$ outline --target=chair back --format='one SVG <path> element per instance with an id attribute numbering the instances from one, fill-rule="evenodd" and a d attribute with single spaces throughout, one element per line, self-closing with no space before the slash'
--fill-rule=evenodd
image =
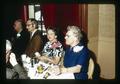
<path id="1" fill-rule="evenodd" d="M 63 53 L 59 63 L 58 64 L 58 65 L 63 66 L 64 57 L 65 53 L 65 51 L 63 51 Z"/>
<path id="2" fill-rule="evenodd" d="M 95 67 L 93 59 L 91 57 L 89 60 L 88 73 L 87 71 L 88 77 L 88 79 L 92 79 L 92 77 L 94 70 L 94 65 Z"/>

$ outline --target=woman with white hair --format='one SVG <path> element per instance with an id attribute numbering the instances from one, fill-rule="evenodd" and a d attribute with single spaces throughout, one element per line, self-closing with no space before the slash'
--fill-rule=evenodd
<path id="1" fill-rule="evenodd" d="M 74 74 L 74 78 L 77 79 L 84 79 L 82 80 L 88 79 L 87 70 L 88 72 L 89 57 L 89 51 L 87 47 L 80 43 L 80 41 L 82 37 L 81 31 L 79 27 L 75 26 L 68 26 L 67 28 L 67 32 L 65 38 L 66 42 L 66 46 L 67 45 L 69 46 L 66 48 L 63 64 L 63 66 L 55 69 L 54 68 L 55 72 L 58 72 L 58 74 L 63 73 L 72 73 Z"/>

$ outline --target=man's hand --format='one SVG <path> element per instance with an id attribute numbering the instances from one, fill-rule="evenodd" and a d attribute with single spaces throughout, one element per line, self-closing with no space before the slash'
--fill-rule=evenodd
<path id="1" fill-rule="evenodd" d="M 35 52 L 35 57 L 38 58 L 41 56 L 39 52 Z"/>
<path id="2" fill-rule="evenodd" d="M 9 60 L 12 66 L 14 66 L 18 64 L 16 58 L 15 54 L 13 53 L 10 54 L 10 59 Z"/>
<path id="3" fill-rule="evenodd" d="M 25 61 L 27 57 L 26 54 L 23 54 L 21 55 L 22 61 Z"/>

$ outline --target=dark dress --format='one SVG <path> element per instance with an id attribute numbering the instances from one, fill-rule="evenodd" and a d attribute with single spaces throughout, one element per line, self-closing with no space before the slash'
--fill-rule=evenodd
<path id="1" fill-rule="evenodd" d="M 72 48 L 68 47 L 66 50 L 64 60 L 64 66 L 67 67 L 72 67 L 77 65 L 81 65 L 82 66 L 80 72 L 81 73 L 74 73 L 75 79 L 84 79 L 82 80 L 88 79 L 87 71 L 88 71 L 89 56 L 89 52 L 88 48 L 79 44 L 77 45 Z M 82 50 L 78 51 L 75 51 L 75 48 L 76 46 L 80 48 Z"/>

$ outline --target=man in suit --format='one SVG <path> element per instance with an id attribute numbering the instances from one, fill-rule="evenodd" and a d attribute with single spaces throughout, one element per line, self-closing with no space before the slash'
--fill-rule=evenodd
<path id="1" fill-rule="evenodd" d="M 12 53 L 13 51 L 16 55 L 16 56 L 18 63 L 20 63 L 22 65 L 21 59 L 21 55 L 25 52 L 26 46 L 29 40 L 30 36 L 29 32 L 26 30 L 25 25 L 25 24 L 22 19 L 19 19 L 15 20 L 15 21 L 13 26 L 15 31 L 16 31 L 16 35 L 13 40 L 12 43 L 13 48 L 12 49 Z"/>
<path id="2" fill-rule="evenodd" d="M 31 18 L 30 20 L 29 18 L 26 24 L 26 27 L 30 33 L 30 38 L 29 42 L 27 46 L 27 49 L 25 50 L 25 54 L 30 57 L 31 57 L 31 58 L 35 56 L 34 53 L 37 52 L 41 52 L 43 48 L 43 40 L 41 35 L 42 35 L 40 31 L 38 29 L 38 25 L 36 20 Z"/>

